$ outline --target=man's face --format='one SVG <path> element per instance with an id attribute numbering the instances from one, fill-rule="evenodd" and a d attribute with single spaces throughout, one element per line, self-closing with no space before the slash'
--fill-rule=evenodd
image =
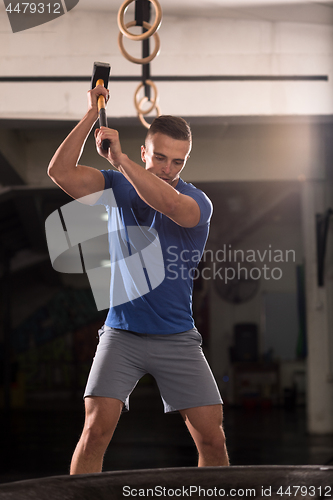
<path id="1" fill-rule="evenodd" d="M 141 146 L 141 156 L 142 160 L 146 165 L 146 169 L 169 184 L 173 187 L 177 185 L 180 173 L 184 167 L 190 151 L 190 145 L 189 141 L 180 140 L 174 139 L 166 135 L 159 133 L 150 136 L 146 142 L 146 146 Z"/>

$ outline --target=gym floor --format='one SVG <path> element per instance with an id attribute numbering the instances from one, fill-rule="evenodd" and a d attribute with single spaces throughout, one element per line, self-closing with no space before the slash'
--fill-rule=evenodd
<path id="1" fill-rule="evenodd" d="M 0 412 L 0 424 L 3 434 L 0 461 L 0 483 L 47 476 L 68 474 L 70 459 L 83 426 L 83 403 L 79 401 L 75 403 L 43 403 L 31 409 L 13 411 L 9 418 Z M 333 464 L 333 435 L 319 436 L 308 435 L 306 429 L 306 414 L 304 406 L 288 410 L 284 408 L 248 409 L 225 406 L 224 424 L 231 465 L 304 465 Z M 195 466 L 197 460 L 195 448 L 179 413 L 164 415 L 159 393 L 154 385 L 143 385 L 139 384 L 130 398 L 130 412 L 122 414 L 113 439 L 105 456 L 104 471 L 150 468 Z"/>

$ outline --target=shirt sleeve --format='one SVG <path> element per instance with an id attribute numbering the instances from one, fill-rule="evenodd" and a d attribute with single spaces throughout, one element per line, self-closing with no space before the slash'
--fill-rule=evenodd
<path id="1" fill-rule="evenodd" d="M 109 195 L 111 191 L 113 183 L 114 171 L 112 170 L 101 170 L 102 175 L 103 174 L 105 180 L 104 191 L 100 193 L 102 194 L 94 204 L 95 205 L 102 205 L 106 206 L 109 205 L 108 201 Z"/>
<path id="2" fill-rule="evenodd" d="M 103 174 L 105 181 L 105 185 L 104 189 L 106 190 L 107 189 L 112 188 L 114 173 L 114 171 L 112 170 L 101 170 L 102 175 Z"/>
<path id="3" fill-rule="evenodd" d="M 202 191 L 198 189 L 194 189 L 186 194 L 194 199 L 198 203 L 200 210 L 200 218 L 199 222 L 196 227 L 209 223 L 213 212 L 213 206 L 211 201 L 206 194 Z"/>

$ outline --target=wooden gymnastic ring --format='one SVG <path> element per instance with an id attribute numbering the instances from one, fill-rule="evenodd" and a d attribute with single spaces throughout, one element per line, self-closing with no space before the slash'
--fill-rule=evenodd
<path id="1" fill-rule="evenodd" d="M 134 102 L 136 109 L 138 113 L 143 115 L 147 114 L 153 110 L 156 106 L 157 101 L 158 97 L 158 93 L 156 85 L 150 80 L 146 80 L 145 83 L 140 83 L 135 92 L 134 98 Z M 154 97 L 150 102 L 152 103 L 150 107 L 146 110 L 141 109 L 140 105 L 143 101 L 146 98 L 142 98 L 138 104 L 137 99 L 137 95 L 140 90 L 146 83 L 147 84 L 154 89 Z"/>
<path id="2" fill-rule="evenodd" d="M 148 56 L 144 58 L 135 58 L 129 54 L 125 49 L 123 43 L 123 34 L 121 31 L 118 36 L 118 45 L 121 52 L 124 57 L 128 60 L 133 63 L 140 64 L 147 64 L 155 58 L 158 54 L 160 50 L 160 40 L 158 34 L 156 33 L 153 34 L 155 42 L 155 47 L 153 52 Z M 132 21 L 126 24 L 126 28 L 137 25 L 136 21 Z M 148 29 L 152 26 L 148 23 L 144 22 L 143 23 L 144 28 Z"/>
<path id="3" fill-rule="evenodd" d="M 148 31 L 138 35 L 134 35 L 127 30 L 127 26 L 124 25 L 124 16 L 127 9 L 129 5 L 133 0 L 126 0 L 122 5 L 119 10 L 117 19 L 118 23 L 119 30 L 128 38 L 135 41 L 145 40 L 155 33 L 159 28 L 161 24 L 162 18 L 162 10 L 158 0 L 148 0 L 154 5 L 156 13 L 156 17 L 154 23 Z"/>
<path id="4" fill-rule="evenodd" d="M 146 121 L 142 113 L 138 113 L 138 115 L 139 119 L 143 126 L 147 128 L 148 129 L 150 128 L 150 124 Z M 159 106 L 157 105 L 156 104 L 155 108 L 157 112 L 157 117 L 161 115 L 161 111 Z M 147 114 L 146 112 L 145 114 Z"/>
<path id="5" fill-rule="evenodd" d="M 143 115 L 149 114 L 157 105 L 157 103 L 156 101 L 152 102 L 152 105 L 147 110 L 143 110 L 141 107 L 142 103 L 148 101 L 148 98 L 145 96 L 139 101 L 137 109 L 138 115 L 139 113 Z"/>

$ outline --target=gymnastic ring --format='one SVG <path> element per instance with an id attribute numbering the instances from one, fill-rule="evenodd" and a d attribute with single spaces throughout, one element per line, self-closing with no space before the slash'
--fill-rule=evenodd
<path id="1" fill-rule="evenodd" d="M 151 105 L 147 110 L 143 110 L 140 106 L 145 98 L 146 100 L 147 98 L 148 97 L 143 97 L 138 104 L 137 100 L 137 95 L 140 90 L 145 84 L 141 82 L 137 88 L 134 97 L 134 102 L 137 112 L 143 115 L 145 115 L 152 111 L 156 106 L 158 97 L 158 93 L 157 88 L 154 83 L 150 80 L 146 80 L 146 84 L 153 88 L 154 92 L 154 98 L 150 100 L 151 104 Z"/>
<path id="2" fill-rule="evenodd" d="M 138 113 L 138 115 L 139 119 L 143 126 L 147 128 L 148 129 L 150 128 L 150 124 L 146 121 L 142 113 Z M 157 117 L 161 115 L 161 111 L 159 106 L 157 105 L 155 106 L 157 113 Z"/>
<path id="3" fill-rule="evenodd" d="M 156 106 L 157 101 L 158 97 L 158 93 L 156 85 L 150 80 L 146 80 L 145 83 L 140 83 L 135 92 L 134 98 L 134 102 L 137 112 L 143 115 L 147 114 L 153 110 Z M 151 107 L 150 107 L 146 110 L 141 109 L 140 104 L 143 102 L 144 98 L 142 98 L 138 105 L 137 99 L 137 95 L 140 90 L 146 83 L 147 84 L 154 89 L 154 98 L 149 101 L 152 103 Z"/>
<path id="4" fill-rule="evenodd" d="M 135 58 L 132 56 L 125 50 L 122 39 L 123 39 L 123 34 L 121 31 L 118 36 L 118 45 L 121 52 L 124 57 L 128 60 L 133 63 L 140 64 L 147 64 L 155 58 L 158 54 L 160 50 L 160 40 L 158 34 L 156 33 L 153 34 L 155 42 L 155 47 L 153 52 L 148 56 L 144 58 Z M 126 28 L 127 27 L 135 26 L 137 24 L 135 20 L 130 22 L 126 24 Z M 151 25 L 149 23 L 143 22 L 144 28 L 149 29 Z"/>
<path id="5" fill-rule="evenodd" d="M 148 100 L 149 99 L 145 96 L 139 101 L 138 106 L 138 107 L 140 110 L 139 112 L 137 108 L 138 115 L 139 114 L 146 115 L 150 113 L 155 107 L 156 109 L 157 103 L 157 98 L 155 104 L 152 103 L 152 106 L 146 110 L 144 111 L 141 107 L 141 106 L 144 101 L 147 102 Z"/>
<path id="6" fill-rule="evenodd" d="M 161 24 L 162 18 L 162 10 L 158 0 L 148 0 L 155 6 L 156 16 L 154 23 L 148 31 L 138 35 L 134 35 L 127 30 L 127 26 L 124 25 L 124 16 L 127 9 L 129 5 L 133 0 L 126 0 L 122 5 L 119 10 L 117 19 L 118 23 L 119 30 L 128 38 L 135 41 L 145 40 L 155 33 L 159 28 Z"/>

